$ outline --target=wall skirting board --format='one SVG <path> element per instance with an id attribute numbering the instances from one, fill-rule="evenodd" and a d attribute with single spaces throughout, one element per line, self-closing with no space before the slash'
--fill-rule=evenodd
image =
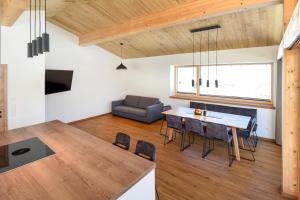
<path id="1" fill-rule="evenodd" d="M 74 121 L 67 123 L 71 125 L 76 123 L 83 122 L 97 118 L 108 115 L 111 115 L 111 112 L 110 112 L 108 113 L 107 113 L 99 115 L 94 116 L 79 120 Z"/>

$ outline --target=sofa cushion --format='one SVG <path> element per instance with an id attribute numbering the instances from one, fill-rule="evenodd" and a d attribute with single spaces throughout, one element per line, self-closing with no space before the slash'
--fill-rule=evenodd
<path id="1" fill-rule="evenodd" d="M 140 97 L 139 104 L 138 103 L 138 108 L 145 109 L 149 106 L 156 104 L 160 103 L 158 102 L 160 101 L 156 98 L 146 97 Z"/>
<path id="2" fill-rule="evenodd" d="M 125 99 L 124 104 L 126 106 L 134 107 L 138 108 L 140 98 L 139 96 L 127 95 Z"/>
<path id="3" fill-rule="evenodd" d="M 127 106 L 118 106 L 113 109 L 116 111 L 122 112 L 124 113 L 128 113 L 136 115 L 145 117 L 147 113 L 145 109 L 135 108 Z"/>

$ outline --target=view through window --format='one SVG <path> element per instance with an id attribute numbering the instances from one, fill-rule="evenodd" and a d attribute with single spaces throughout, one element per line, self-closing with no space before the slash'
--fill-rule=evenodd
<path id="1" fill-rule="evenodd" d="M 216 66 L 209 66 L 209 74 L 208 71 L 208 66 L 201 66 L 201 76 L 200 75 L 200 68 L 196 66 L 193 73 L 193 67 L 189 66 L 190 67 L 181 66 L 183 67 L 177 67 L 176 74 L 177 88 L 177 93 L 181 94 L 187 93 L 204 96 L 214 96 L 236 98 L 250 99 L 271 101 L 272 95 L 272 64 L 234 64 L 230 65 L 218 65 L 218 71 L 216 71 Z M 193 88 L 192 85 L 192 77 L 196 80 L 202 79 L 202 84 L 200 87 L 198 80 Z M 219 84 L 218 88 L 215 87 L 215 82 L 217 76 Z M 209 87 L 206 86 L 206 82 L 209 77 L 210 85 Z"/>

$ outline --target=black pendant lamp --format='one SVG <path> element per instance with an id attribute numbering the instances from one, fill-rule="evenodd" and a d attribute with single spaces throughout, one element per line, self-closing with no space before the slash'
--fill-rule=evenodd
<path id="1" fill-rule="evenodd" d="M 202 75 L 201 70 L 202 64 L 201 60 L 202 62 L 202 56 L 201 58 L 202 53 L 201 55 L 202 51 L 202 32 L 200 35 L 200 42 L 199 49 L 200 55 L 200 59 L 199 64 L 200 62 L 199 66 L 200 76 L 199 81 L 199 85 L 202 86 L 202 77 L 201 79 Z"/>
<path id="2" fill-rule="evenodd" d="M 31 29 L 32 29 L 31 24 L 31 13 L 32 15 L 31 8 L 31 0 L 30 1 L 30 20 L 29 18 L 30 26 L 30 40 L 28 44 L 27 42 L 27 56 L 28 58 L 32 58 L 33 56 L 32 46 L 31 39 L 31 34 L 32 36 Z"/>
<path id="3" fill-rule="evenodd" d="M 120 43 L 121 49 L 121 64 L 115 69 L 118 70 L 127 70 L 127 67 L 125 65 L 124 66 L 122 62 L 123 56 L 123 43 Z"/>
<path id="4" fill-rule="evenodd" d="M 32 48 L 33 56 L 38 56 L 37 44 L 36 29 L 36 0 L 35 1 L 35 10 L 34 25 L 34 40 L 32 40 Z"/>
<path id="5" fill-rule="evenodd" d="M 192 81 L 192 87 L 194 87 L 195 86 L 194 73 L 195 64 L 194 59 L 195 50 L 194 47 L 195 44 L 194 39 L 194 32 L 193 34 L 193 68 Z"/>
<path id="6" fill-rule="evenodd" d="M 42 44 L 43 52 L 49 52 L 50 50 L 50 41 L 49 35 L 47 32 L 46 26 L 47 28 L 46 22 L 46 18 L 47 20 L 46 15 L 46 11 L 47 7 L 46 4 L 46 0 L 45 1 L 45 33 L 42 34 Z"/>
<path id="7" fill-rule="evenodd" d="M 41 0 L 39 0 L 39 36 L 37 38 L 37 50 L 39 54 L 43 54 L 43 44 L 41 34 Z"/>
<path id="8" fill-rule="evenodd" d="M 206 86 L 209 87 L 209 29 L 208 31 L 208 65 L 207 66 L 208 70 L 208 74 Z"/>
<path id="9" fill-rule="evenodd" d="M 216 75 L 215 86 L 217 89 L 219 85 L 218 80 L 218 30 L 217 28 L 216 37 Z"/>

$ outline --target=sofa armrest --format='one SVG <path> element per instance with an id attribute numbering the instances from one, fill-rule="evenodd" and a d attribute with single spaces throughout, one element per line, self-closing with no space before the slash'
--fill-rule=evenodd
<path id="1" fill-rule="evenodd" d="M 163 103 L 158 103 L 160 104 L 156 104 L 149 106 L 146 108 L 147 112 L 147 116 L 149 123 L 156 120 L 161 119 L 163 115 L 160 113 L 162 113 Z"/>
<path id="2" fill-rule="evenodd" d="M 115 107 L 118 106 L 124 105 L 124 100 L 119 100 L 115 101 L 112 101 L 112 109 L 113 111 Z"/>

